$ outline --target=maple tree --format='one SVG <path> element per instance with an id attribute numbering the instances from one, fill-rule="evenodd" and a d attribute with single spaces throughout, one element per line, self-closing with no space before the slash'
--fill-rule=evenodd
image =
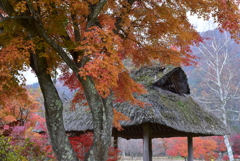
<path id="1" fill-rule="evenodd" d="M 18 98 L 14 100 L 13 98 L 3 100 L 5 101 L 5 105 L 0 108 L 0 125 L 2 125 L 16 121 L 18 121 L 22 124 L 19 125 L 24 125 L 30 119 L 32 120 L 31 116 L 33 113 L 38 111 L 40 106 L 39 107 L 39 102 L 35 101 L 34 96 L 29 94 L 28 95 L 28 99 L 23 98 L 19 96 Z M 32 121 L 32 125 L 33 124 L 36 122 Z"/>
<path id="2" fill-rule="evenodd" d="M 37 133 L 33 132 L 35 126 L 37 122 L 43 121 L 45 119 L 35 113 L 39 110 L 39 102 L 36 101 L 35 95 L 28 93 L 28 99 L 23 99 L 20 97 L 17 99 L 13 100 L 13 98 L 4 101 L 5 106 L 0 107 L 0 116 L 1 120 L 0 125 L 0 155 L 3 160 L 41 160 L 47 157 L 48 153 L 45 148 L 49 143 L 47 135 L 41 135 Z"/>
<path id="3" fill-rule="evenodd" d="M 194 139 L 194 149 L 195 153 L 194 153 L 196 158 L 204 158 L 202 159 L 207 160 L 216 159 L 218 156 L 219 155 L 215 152 L 217 148 L 217 144 L 215 140 L 214 140 L 210 137 L 203 138 L 197 137 L 195 138 Z"/>
<path id="4" fill-rule="evenodd" d="M 170 138 L 164 139 L 166 143 L 165 143 L 167 147 L 166 154 L 172 156 L 180 156 L 186 159 L 188 155 L 187 150 L 187 139 L 182 137 L 178 138 Z"/>
<path id="5" fill-rule="evenodd" d="M 79 99 L 86 99 L 92 113 L 94 126 L 94 140 L 86 159 L 95 160 L 106 160 L 108 148 L 111 142 L 113 114 L 120 114 L 113 111 L 112 104 L 113 100 L 122 101 L 127 101 L 143 107 L 144 103 L 134 98 L 133 93 L 146 93 L 145 89 L 130 78 L 129 73 L 121 61 L 125 59 L 131 59 L 134 65 L 138 66 L 151 64 L 153 60 L 159 61 L 163 65 L 167 64 L 180 65 L 189 65 L 194 63 L 194 56 L 188 53 L 190 50 L 189 46 L 201 42 L 202 39 L 189 22 L 185 12 L 196 14 L 207 19 L 210 13 L 215 18 L 222 30 L 228 30 L 237 42 L 239 31 L 239 11 L 234 1 L 216 0 L 183 1 L 133 0 L 119 0 L 115 1 L 105 0 L 40 0 L 36 1 L 28 0 L 1 0 L 0 5 L 1 32 L 0 43 L 2 47 L 0 52 L 1 60 L 1 91 L 6 97 L 10 94 L 8 89 L 18 89 L 20 71 L 30 66 L 36 74 L 43 94 L 46 116 L 46 121 L 54 152 L 59 160 L 78 160 L 65 133 L 62 116 L 63 104 L 51 79 L 56 68 L 66 65 L 62 70 L 69 71 L 69 76 L 75 75 L 77 83 L 75 88 L 79 89 Z M 115 125 L 119 126 L 116 122 L 119 118 L 115 117 Z M 9 84 L 7 80 L 12 80 L 13 84 Z"/>
<path id="6" fill-rule="evenodd" d="M 217 144 L 215 140 L 210 137 L 204 137 L 206 138 L 199 137 L 195 137 L 193 140 L 194 144 L 193 145 L 193 150 L 194 158 L 197 158 L 207 160 L 216 159 L 218 156 L 219 155 L 215 152 L 217 148 Z M 186 159 L 188 155 L 187 150 L 188 152 L 187 145 L 187 139 L 183 137 L 180 137 L 176 138 L 168 138 L 164 139 L 166 145 L 167 151 L 166 149 L 166 154 L 172 156 L 180 156 Z"/>
<path id="7" fill-rule="evenodd" d="M 224 141 L 224 137 L 222 136 L 212 136 L 211 138 L 216 142 L 217 146 L 216 152 L 220 154 L 224 154 L 222 153 L 226 152 L 226 147 Z"/>
<path id="8" fill-rule="evenodd" d="M 93 142 L 93 133 L 90 132 L 79 136 L 77 136 L 69 137 L 70 142 L 73 147 L 74 151 L 76 152 L 77 156 L 80 160 L 84 160 L 84 157 L 89 150 Z M 111 146 L 108 151 L 108 157 L 107 161 L 116 161 L 120 159 L 118 155 L 121 152 L 116 148 L 114 148 Z"/>
<path id="9" fill-rule="evenodd" d="M 21 122 L 17 121 L 13 121 L 13 122 L 0 126 L 0 153 L 1 159 L 6 160 L 42 160 L 45 158 L 50 158 L 51 151 L 47 151 L 46 149 L 49 145 L 48 136 L 47 134 L 41 135 L 32 131 L 33 129 L 31 123 L 31 121 L 27 121 L 23 126 Z M 34 120 L 34 117 L 30 119 Z"/>

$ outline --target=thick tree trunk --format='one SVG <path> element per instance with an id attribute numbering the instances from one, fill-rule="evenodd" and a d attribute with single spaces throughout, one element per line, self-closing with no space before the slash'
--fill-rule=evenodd
<path id="1" fill-rule="evenodd" d="M 101 97 L 96 90 L 93 82 L 90 77 L 85 80 L 79 77 L 79 79 L 81 82 L 84 89 L 84 92 L 90 108 L 91 110 L 93 120 L 94 132 L 94 141 L 92 146 L 88 153 L 85 157 L 85 161 L 105 161 L 107 158 L 108 154 L 108 150 L 111 143 L 112 127 L 113 114 L 112 107 L 112 103 L 111 96 L 104 98 Z"/>
<path id="2" fill-rule="evenodd" d="M 41 56 L 40 58 L 38 54 L 32 54 L 31 57 L 31 66 L 35 72 L 38 78 L 39 83 L 44 97 L 45 113 L 47 126 L 49 133 L 53 149 L 59 161 L 78 161 L 78 159 L 70 144 L 64 128 L 62 113 L 63 109 L 63 104 L 53 83 L 50 76 L 47 72 L 47 63 L 45 58 Z"/>

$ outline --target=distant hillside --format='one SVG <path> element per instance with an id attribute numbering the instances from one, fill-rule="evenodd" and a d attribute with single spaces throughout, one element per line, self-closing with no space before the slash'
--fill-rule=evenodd
<path id="1" fill-rule="evenodd" d="M 199 63 L 196 66 L 184 67 L 184 69 L 188 77 L 188 81 L 190 86 L 191 93 L 198 98 L 206 96 L 206 95 L 211 93 L 211 90 L 206 86 L 206 82 L 203 81 L 206 79 L 206 74 L 204 70 L 206 71 L 211 70 L 208 65 L 206 60 L 203 56 L 198 47 L 194 46 L 191 47 L 192 53 L 192 54 L 197 56 L 199 58 L 195 60 Z M 231 88 L 234 88 L 239 83 L 240 79 L 240 63 L 238 63 L 240 60 L 240 45 L 233 42 L 229 47 L 228 50 L 230 54 L 235 54 L 233 62 L 236 62 L 234 63 L 235 64 L 229 63 L 228 68 L 229 72 L 233 72 L 235 76 L 233 80 L 233 84 L 231 84 Z M 226 36 L 230 36 L 227 34 L 223 35 L 217 29 L 215 30 L 209 31 L 201 33 L 200 34 L 205 37 L 214 33 L 219 40 L 216 40 L 216 44 L 217 43 L 223 44 L 225 42 L 221 42 L 221 37 Z M 239 99 L 235 99 L 228 102 L 228 106 L 227 107 L 235 110 L 239 110 L 240 112 L 240 106 L 239 108 L 240 101 Z M 240 132 L 240 122 L 236 121 L 230 121 L 229 123 L 234 130 Z M 210 40 L 206 39 L 207 45 L 208 45 L 210 49 L 212 45 Z M 209 108 L 207 104 L 201 104 L 207 108 Z M 240 97 L 240 91 L 238 91 L 239 95 Z"/>
<path id="2" fill-rule="evenodd" d="M 62 85 L 64 84 L 61 81 L 57 80 L 55 84 L 57 90 L 59 94 L 59 95 L 63 102 L 70 101 L 68 100 L 72 99 L 75 92 L 76 91 L 69 91 L 71 90 L 67 87 Z M 28 89 L 36 89 L 40 88 L 39 83 L 32 83 L 34 84 L 26 85 L 27 90 Z"/>

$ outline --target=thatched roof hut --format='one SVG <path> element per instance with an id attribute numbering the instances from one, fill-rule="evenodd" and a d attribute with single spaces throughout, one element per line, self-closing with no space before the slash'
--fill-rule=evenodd
<path id="1" fill-rule="evenodd" d="M 122 121 L 121 124 L 124 130 L 118 132 L 118 136 L 125 138 L 142 138 L 142 123 L 152 123 L 153 130 L 152 133 L 152 137 L 163 137 L 186 136 L 190 133 L 194 136 L 199 136 L 222 135 L 229 134 L 229 131 L 220 120 L 200 107 L 191 97 L 189 87 L 187 82 L 187 78 L 183 70 L 179 67 L 175 68 L 169 67 L 162 71 L 162 68 L 158 67 L 146 67 L 136 71 L 133 71 L 131 75 L 133 79 L 142 84 L 148 89 L 148 93 L 140 96 L 135 97 L 148 104 L 145 108 L 134 106 L 128 103 L 116 103 L 115 108 L 120 112 L 129 117 L 131 121 Z M 87 107 L 83 106 L 72 112 L 70 111 L 64 113 L 64 118 L 65 128 L 67 132 L 82 132 L 93 129 L 91 114 Z"/>
<path id="2" fill-rule="evenodd" d="M 184 136 L 188 137 L 201 136 L 226 135 L 230 133 L 228 128 L 217 118 L 200 107 L 191 97 L 186 75 L 182 68 L 178 67 L 176 68 L 169 66 L 164 69 L 160 67 L 151 67 L 144 67 L 131 73 L 131 77 L 136 81 L 144 85 L 149 92 L 140 96 L 136 95 L 136 98 L 148 104 L 145 108 L 134 106 L 129 103 L 116 103 L 114 106 L 117 110 L 130 118 L 130 121 L 122 121 L 121 126 L 125 129 L 121 131 L 113 130 L 113 135 L 129 139 L 130 138 L 143 138 L 143 136 L 148 136 L 147 138 L 171 137 Z M 67 132 L 78 134 L 80 134 L 86 131 L 93 129 L 93 126 L 90 111 L 85 110 L 87 107 L 82 106 L 73 112 L 64 112 L 64 118 L 65 128 Z M 150 156 L 148 156 L 149 161 Z"/>

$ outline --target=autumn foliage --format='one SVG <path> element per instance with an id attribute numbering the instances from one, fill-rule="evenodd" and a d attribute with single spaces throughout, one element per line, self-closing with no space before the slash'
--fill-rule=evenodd
<path id="1" fill-rule="evenodd" d="M 5 0 L 0 3 L 0 80 L 0 107 L 20 107 L 26 109 L 23 105 L 12 104 L 16 100 L 6 100 L 10 95 L 16 99 L 20 95 L 25 101 L 27 98 L 26 91 L 22 87 L 24 78 L 20 71 L 24 71 L 31 67 L 38 76 L 43 92 L 45 100 L 47 100 L 46 93 L 54 95 L 55 102 L 62 102 L 59 99 L 55 90 L 48 91 L 44 87 L 48 85 L 54 88 L 51 79 L 59 68 L 64 75 L 62 80 L 72 89 L 77 91 L 76 96 L 73 100 L 73 103 L 82 103 L 89 106 L 94 115 L 97 108 L 93 98 L 99 101 L 102 106 L 109 96 L 113 100 L 121 102 L 126 101 L 144 107 L 144 103 L 135 99 L 134 94 L 141 94 L 146 93 L 144 87 L 134 81 L 130 76 L 129 71 L 122 61 L 127 59 L 132 61 L 135 67 L 139 67 L 145 65 L 150 65 L 154 62 L 158 62 L 162 65 L 171 64 L 177 66 L 191 65 L 195 63 L 194 56 L 190 54 L 191 51 L 189 47 L 203 41 L 203 39 L 189 22 L 187 15 L 187 10 L 191 14 L 195 14 L 208 20 L 210 14 L 214 17 L 219 26 L 223 30 L 228 30 L 236 41 L 239 41 L 239 24 L 240 15 L 237 6 L 233 0 L 228 1 L 224 0 L 203 0 L 193 1 L 185 0 L 179 1 L 139 0 L 86 0 L 82 1 L 74 0 Z M 57 110 L 51 106 L 50 101 L 45 101 L 46 109 L 56 110 L 56 115 L 51 114 L 47 116 L 47 123 L 56 119 L 56 117 L 62 114 L 62 104 L 58 104 L 61 110 Z M 4 116 L 3 122 L 17 120 L 16 116 L 8 114 L 7 109 L 0 114 Z M 128 119 L 116 111 L 112 112 L 118 116 L 114 116 L 113 124 L 119 127 L 118 120 Z M 51 140 L 55 143 L 55 152 L 61 151 L 57 145 L 59 140 L 58 136 L 54 136 Z M 108 130 L 99 132 L 96 127 L 94 132 L 104 136 L 111 128 L 110 125 Z M 96 114 L 97 118 L 92 120 L 103 120 L 103 115 Z M 64 145 L 67 146 L 61 150 L 70 149 L 67 140 Z M 76 159 L 71 150 L 65 152 Z M 106 106 L 107 111 L 111 111 L 112 105 Z M 57 127 L 64 129 L 62 123 Z M 112 121 L 112 115 L 107 115 L 111 118 L 107 120 Z M 110 142 L 110 136 L 108 136 L 108 142 Z M 105 146 L 105 144 L 97 143 L 100 145 Z M 96 123 L 95 125 L 103 126 L 100 124 Z M 58 154 L 60 159 L 62 154 Z M 40 76 L 45 75 L 44 79 Z M 62 129 L 61 134 L 65 133 Z M 5 105 L 6 102 L 11 103 Z"/>
<path id="2" fill-rule="evenodd" d="M 84 157 L 90 148 L 93 142 L 93 133 L 89 133 L 91 132 L 78 136 L 69 137 L 70 142 L 73 148 L 77 155 L 80 160 L 84 160 Z M 119 150 L 116 148 L 110 147 L 108 153 L 108 157 L 107 161 L 117 161 L 119 158 L 120 160 L 119 156 L 120 150 Z"/>
<path id="3" fill-rule="evenodd" d="M 116 98 L 143 106 L 144 105 L 133 97 L 132 92 L 143 93 L 147 92 L 142 87 L 130 79 L 127 69 L 122 62 L 123 59 L 131 59 L 136 66 L 152 64 L 152 60 L 157 60 L 163 64 L 184 65 L 189 65 L 194 64 L 194 56 L 189 54 L 190 50 L 189 46 L 203 41 L 200 36 L 189 23 L 185 13 L 188 9 L 192 14 L 197 13 L 207 19 L 206 13 L 217 11 L 213 16 L 217 17 L 222 29 L 229 30 L 236 39 L 239 26 L 238 20 L 239 15 L 232 10 L 237 10 L 236 6 L 230 1 L 203 1 L 200 3 L 187 1 L 184 3 L 178 0 L 176 3 L 152 1 L 137 1 L 129 3 L 128 1 L 107 1 L 105 5 L 97 18 L 100 24 L 88 27 L 88 16 L 92 13 L 90 5 L 97 5 L 99 1 L 95 0 L 81 1 L 70 0 L 66 1 L 51 1 L 41 0 L 36 3 L 32 6 L 36 8 L 40 7 L 39 14 L 43 25 L 51 38 L 57 41 L 62 47 L 67 48 L 74 58 L 75 52 L 80 53 L 74 59 L 80 62 L 87 59 L 83 66 L 79 69 L 79 73 L 82 77 L 89 76 L 94 80 L 96 88 L 102 97 L 107 97 L 113 90 Z M 9 26 L 7 20 L 4 25 L 4 31 L 1 36 L 5 38 L 0 40 L 3 47 L 1 51 L 1 61 L 9 63 L 3 63 L 1 68 L 4 69 L 2 76 L 7 79 L 1 83 L 2 88 L 11 79 L 16 78 L 19 70 L 25 70 L 23 64 L 29 67 L 29 51 L 33 52 L 43 47 L 47 49 L 48 53 L 41 53 L 48 61 L 50 72 L 59 65 L 59 56 L 56 56 L 52 49 L 40 38 L 28 39 L 28 36 L 17 23 L 13 24 L 18 28 L 13 32 Z M 10 1 L 13 8 L 14 15 L 18 15 L 27 14 L 28 6 L 26 1 Z M 9 15 L 2 9 L 1 9 L 2 19 Z M 175 46 L 180 50 L 174 50 L 169 46 Z M 10 36 L 16 33 L 17 39 Z M 227 7 L 232 7 L 231 12 Z M 178 7 L 184 4 L 184 7 Z M 8 71 L 10 69 L 15 71 Z"/>
<path id="4" fill-rule="evenodd" d="M 199 159 L 209 160 L 213 159 L 217 159 L 219 156 L 219 152 L 225 152 L 226 150 L 226 148 L 224 144 L 223 143 L 223 137 L 218 138 L 206 137 L 195 137 L 193 140 L 193 152 L 194 158 Z M 164 139 L 165 143 L 164 144 L 167 150 L 166 149 L 166 154 L 170 156 L 180 156 L 184 158 L 187 158 L 188 154 L 187 143 L 187 138 L 179 137 L 177 138 L 168 138 Z M 220 143 L 219 145 L 217 144 Z"/>
<path id="5" fill-rule="evenodd" d="M 48 139 L 48 135 L 47 134 L 43 134 L 41 135 L 35 132 L 33 132 L 36 121 L 41 121 L 36 118 L 41 117 L 39 116 L 34 116 L 34 113 L 26 122 L 18 121 L 13 121 L 2 126 L 0 126 L 0 154 L 1 158 L 3 158 L 7 160 L 15 160 L 19 159 L 24 160 L 41 160 L 47 157 L 51 154 L 46 150 L 46 148 L 50 143 Z"/>
<path id="6" fill-rule="evenodd" d="M 44 125 L 40 128 L 44 128 L 43 130 L 47 131 L 45 124 L 45 119 L 38 114 L 41 104 L 38 100 L 38 92 L 34 91 L 27 90 L 28 97 L 25 97 L 24 92 L 22 98 L 19 92 L 19 97 L 15 99 L 14 98 L 5 98 L 4 106 L 0 106 L 0 154 L 1 158 L 5 158 L 7 160 L 15 160 L 19 159 L 24 160 L 41 160 L 49 155 L 46 149 L 45 149 L 50 143 L 48 139 L 48 135 L 46 134 L 41 135 L 33 131 L 39 127 L 35 125 Z"/>
<path id="7" fill-rule="evenodd" d="M 239 155 L 240 155 L 240 134 L 234 134 L 231 138 L 232 143 L 233 143 L 232 147 L 234 154 Z"/>

